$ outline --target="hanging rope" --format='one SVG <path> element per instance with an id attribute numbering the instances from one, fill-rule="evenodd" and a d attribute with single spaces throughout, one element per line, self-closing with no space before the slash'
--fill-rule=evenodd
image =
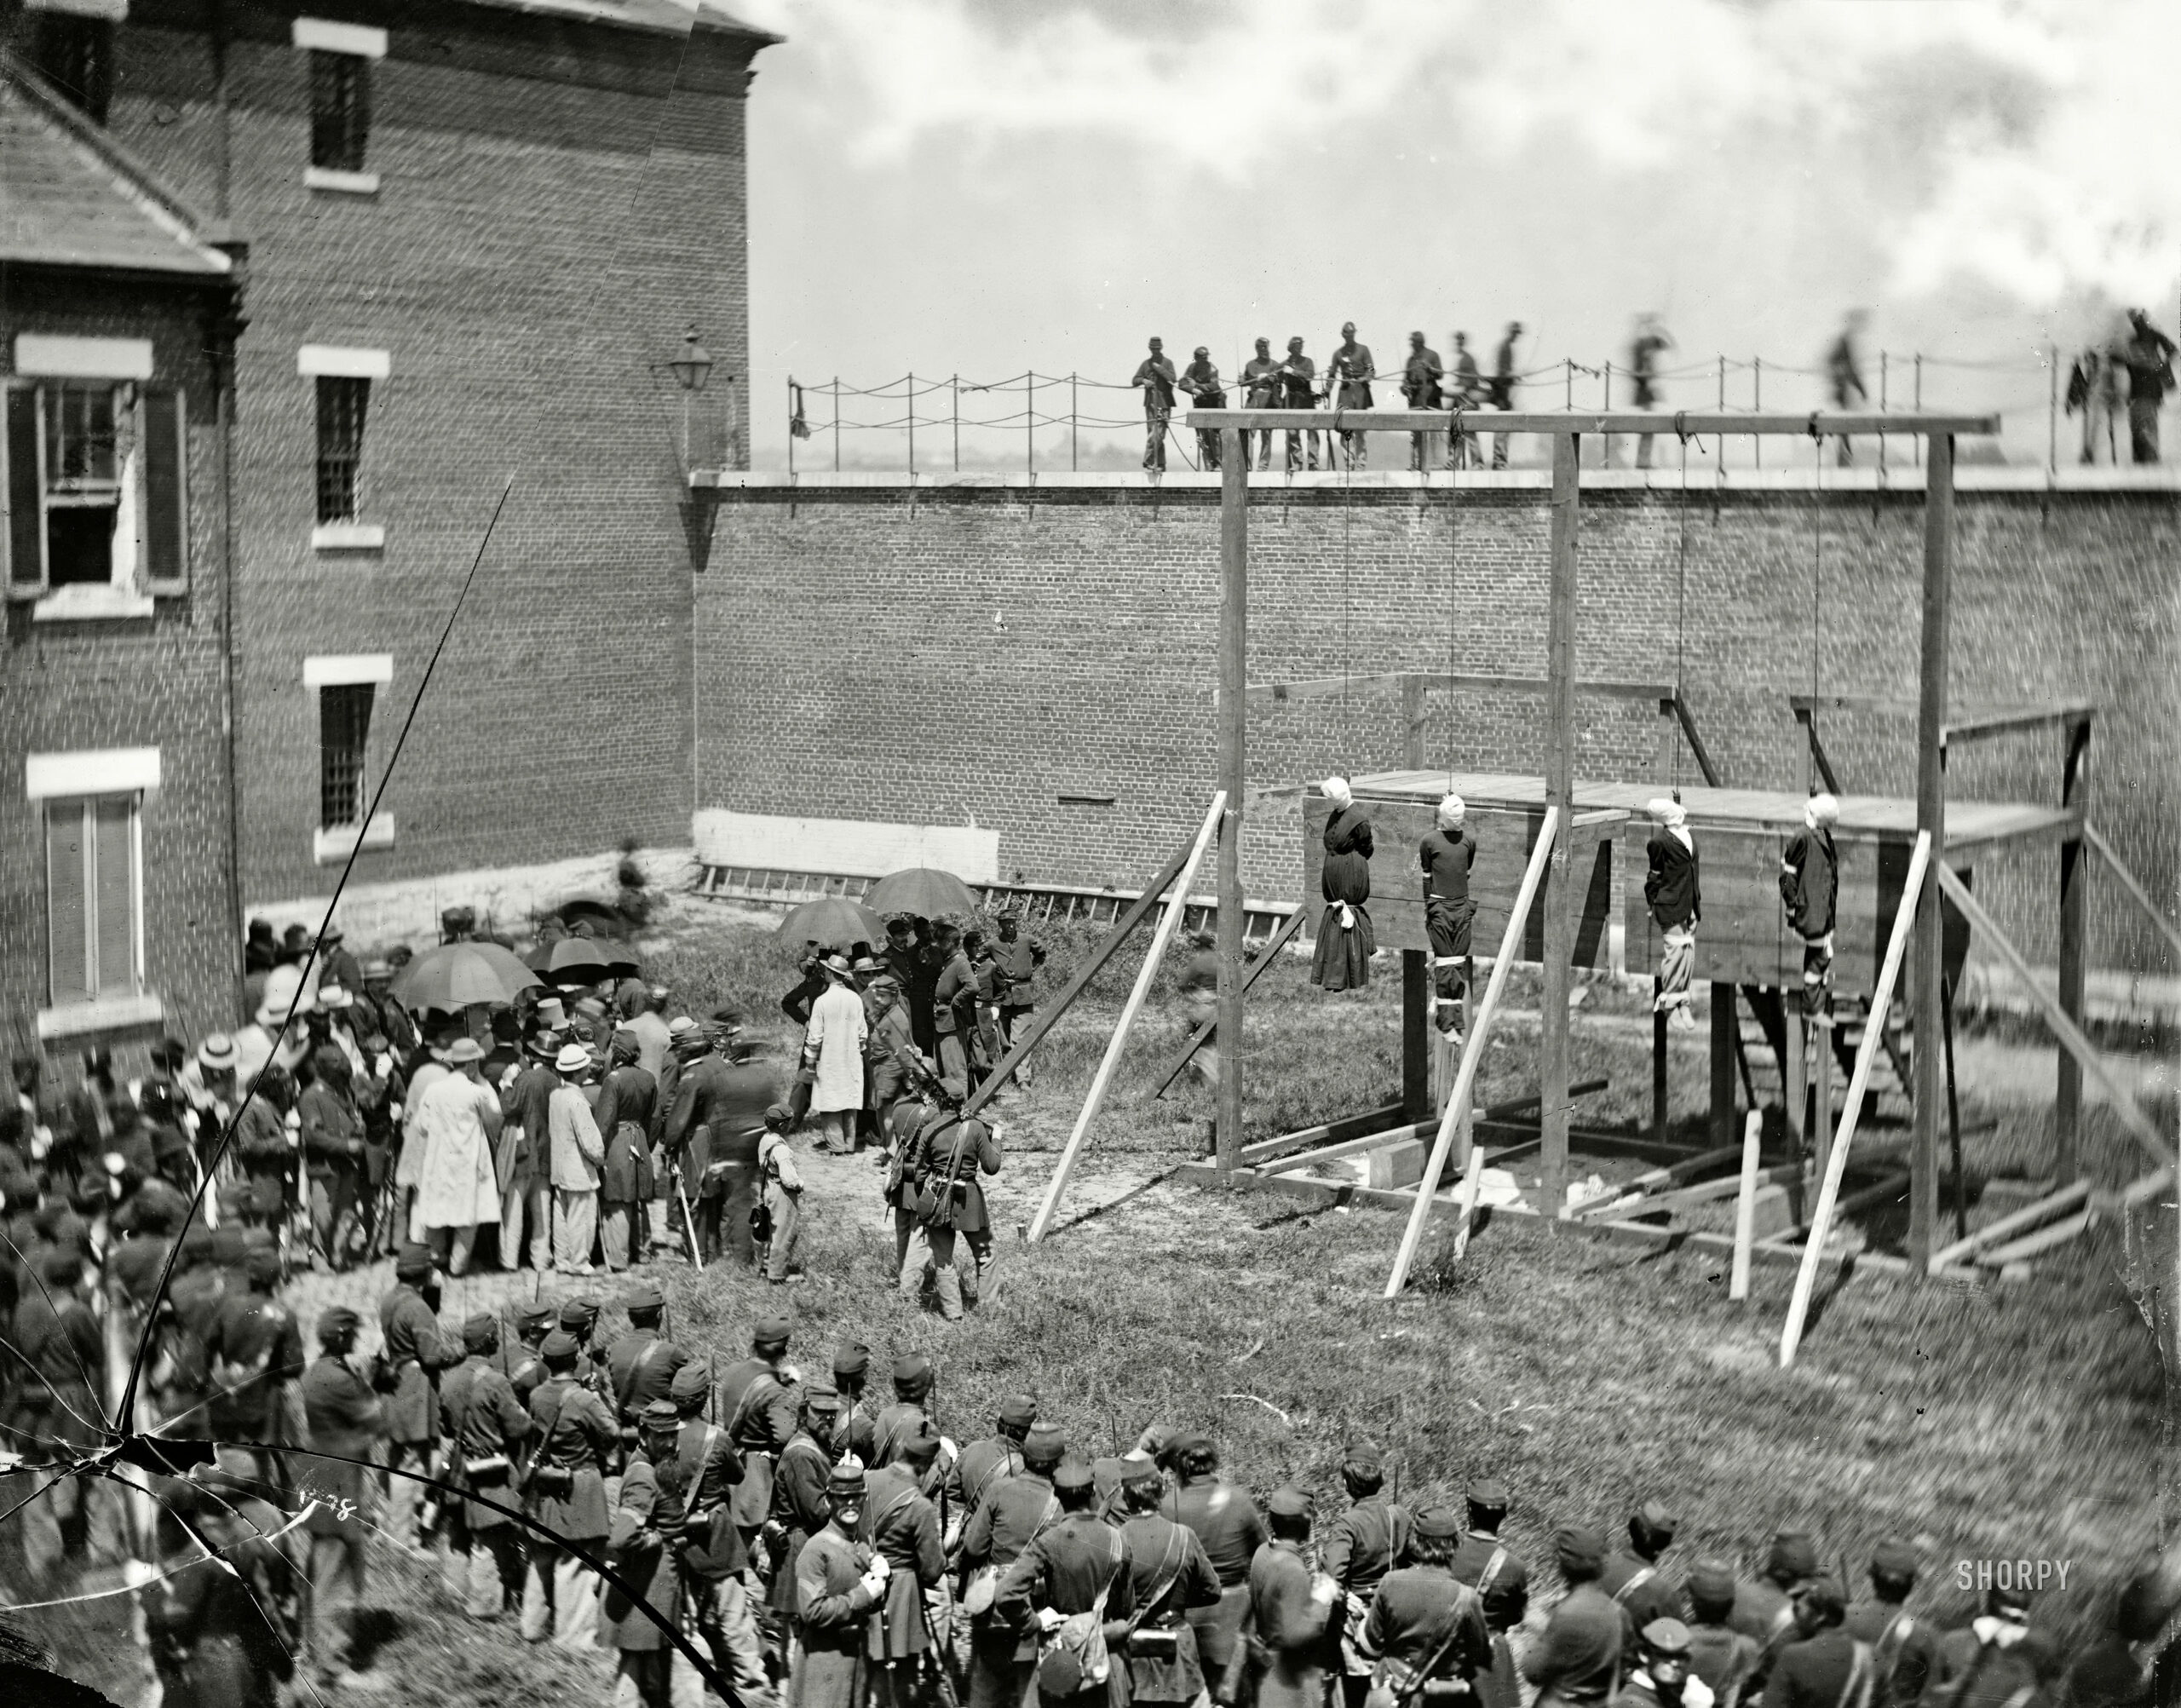
<path id="1" fill-rule="evenodd" d="M 1814 412 L 1810 420 L 1810 431 L 1817 455 L 1813 505 L 1812 606 L 1810 693 L 1814 700 L 1819 691 L 1820 670 L 1820 602 L 1823 533 L 1822 516 L 1824 449 L 1823 437 L 1817 430 L 1817 417 Z M 1815 750 L 1806 740 L 1805 764 L 1806 785 L 1810 793 L 1816 793 L 1817 779 L 1815 774 Z M 1813 705 L 1811 716 L 1814 721 L 1816 709 Z"/>
<path id="2" fill-rule="evenodd" d="M 1463 411 L 1458 406 L 1453 414 L 1453 433 L 1450 439 L 1449 538 L 1449 635 L 1448 671 L 1450 676 L 1458 672 L 1458 630 L 1459 611 L 1458 563 L 1459 518 L 1459 476 L 1463 453 Z M 1457 722 L 1453 693 L 1447 693 L 1448 772 L 1447 793 L 1454 792 Z"/>
<path id="3" fill-rule="evenodd" d="M 1352 608 L 1350 589 L 1351 575 L 1350 506 L 1351 469 L 1344 457 L 1342 472 L 1343 509 L 1343 549 L 1342 577 L 1343 602 L 1342 645 L 1343 684 L 1341 703 L 1341 751 L 1335 768 L 1345 777 L 1354 760 L 1355 728 L 1350 699 Z M 1338 425 L 1340 411 L 1335 411 L 1335 444 L 1339 444 Z"/>
<path id="4" fill-rule="evenodd" d="M 1681 466 L 1681 490 L 1677 509 L 1678 529 L 1677 574 L 1677 581 L 1676 647 L 1674 687 L 1677 710 L 1672 777 L 1675 800 L 1679 800 L 1683 741 L 1678 713 L 1683 691 L 1686 623 L 1686 528 L 1688 497 L 1689 437 L 1684 428 L 1685 411 L 1677 411 L 1676 429 L 1680 446 Z"/>

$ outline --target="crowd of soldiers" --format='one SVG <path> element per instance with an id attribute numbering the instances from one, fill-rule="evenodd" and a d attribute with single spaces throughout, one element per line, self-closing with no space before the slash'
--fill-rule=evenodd
<path id="1" fill-rule="evenodd" d="M 162 1486 L 160 1559 L 142 1578 L 155 1664 L 169 1688 L 198 1701 L 214 1676 L 258 1702 L 300 1661 L 320 1694 L 383 1685 L 359 1670 L 371 1532 L 432 1570 L 469 1621 L 509 1625 L 526 1642 L 613 1654 L 616 1704 L 700 1708 L 706 1688 L 754 1708 L 785 1699 L 800 1708 L 1406 1708 L 1459 1699 L 1493 1708 L 2115 1708 L 2171 1699 L 2181 1653 L 2155 1646 L 2181 1601 L 2181 1575 L 2156 1560 L 2104 1595 L 2098 1639 L 2064 1652 L 2038 1623 L 2031 1562 L 2000 1561 L 1974 1619 L 1949 1630 L 1909 1608 L 1926 1556 L 1896 1539 L 1871 1550 L 1867 1593 L 1854 1602 L 1808 1533 L 1780 1532 L 1752 1576 L 1710 1553 L 1669 1561 L 1685 1529 L 1669 1501 L 1638 1504 L 1620 1541 L 1580 1521 L 1551 1531 L 1550 1561 L 1528 1559 L 1507 1534 L 1511 1491 L 1490 1477 L 1470 1481 L 1461 1505 L 1398 1499 L 1379 1447 L 1352 1441 L 1338 1463 L 1346 1502 L 1332 1511 L 1292 1483 L 1258 1498 L 1224 1475 L 1211 1439 L 1156 1425 L 1110 1456 L 1072 1441 L 1027 1392 L 1005 1397 L 964 1444 L 943 1433 L 930 1361 L 906 1353 L 890 1365 L 890 1396 L 874 1393 L 872 1350 L 850 1342 L 807 1377 L 791 1361 L 789 1321 L 759 1320 L 746 1358 L 718 1372 L 671 1340 L 662 1293 L 647 1285 L 621 1299 L 630 1327 L 601 1343 L 599 1303 L 584 1298 L 442 1326 L 431 1253 L 410 1247 L 379 1312 L 384 1351 L 360 1364 L 355 1313 L 334 1308 L 318 1320 L 319 1358 L 292 1381 L 294 1324 L 260 1302 L 274 1357 L 224 1403 L 302 1416 L 304 1451 L 223 1439 L 216 1464 Z M 237 1568 L 227 1578 L 199 1569 L 209 1549 Z"/>

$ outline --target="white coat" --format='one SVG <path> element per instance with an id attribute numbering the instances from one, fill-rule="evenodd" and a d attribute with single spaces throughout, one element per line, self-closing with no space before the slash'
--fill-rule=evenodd
<path id="1" fill-rule="evenodd" d="M 868 1029 L 861 998 L 851 987 L 837 981 L 819 996 L 812 1009 L 806 1035 L 806 1053 L 816 1052 L 816 1074 L 810 1106 L 812 1113 L 820 1114 L 860 1109 L 864 1101 L 864 1044 Z"/>

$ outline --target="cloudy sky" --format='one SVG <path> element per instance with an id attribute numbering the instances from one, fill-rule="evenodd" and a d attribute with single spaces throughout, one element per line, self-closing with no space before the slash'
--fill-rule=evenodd
<path id="1" fill-rule="evenodd" d="M 758 461 L 785 454 L 785 382 L 1070 373 L 1125 381 L 1151 332 L 1182 354 L 1203 342 L 1229 373 L 1257 336 L 1303 335 L 1321 357 L 1349 318 L 1388 366 L 1417 327 L 1442 350 L 1457 326 L 1487 348 L 1510 318 L 1526 323 L 1522 365 L 1622 360 L 1632 312 L 1662 312 L 1686 364 L 1706 370 L 1669 389 L 1668 405 L 1717 402 L 1717 358 L 1764 358 L 1766 405 L 1812 405 L 1815 381 L 1773 370 L 1815 366 L 1848 306 L 1868 308 L 1873 392 L 1879 349 L 1925 352 L 1925 400 L 2007 409 L 2015 457 L 2043 452 L 2046 342 L 2078 343 L 2123 302 L 2149 303 L 2171 328 L 2180 290 L 2181 10 L 2166 0 L 729 0 L 734 10 L 791 38 L 762 56 L 751 106 L 751 323 Z M 1021 410 L 1021 394 L 965 403 L 997 417 Z M 876 420 L 902 407 L 872 400 L 846 407 Z M 1729 394 L 1747 404 L 1752 377 L 1736 366 Z M 1125 393 L 1083 407 L 1132 414 Z M 1905 355 L 1895 358 L 1893 400 L 1906 398 Z M 1548 407 L 1565 394 L 1557 380 L 1529 395 Z"/>

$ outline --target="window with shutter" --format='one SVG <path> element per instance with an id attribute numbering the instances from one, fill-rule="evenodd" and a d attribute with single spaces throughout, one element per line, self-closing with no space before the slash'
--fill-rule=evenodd
<path id="1" fill-rule="evenodd" d="M 52 799 L 45 802 L 49 1001 L 56 1007 L 131 997 L 141 990 L 140 818 L 141 796 L 132 794 Z"/>
<path id="2" fill-rule="evenodd" d="M 35 386 L 14 382 L 5 389 L 5 439 L 0 448 L 4 453 L 4 493 L 7 509 L 4 545 L 7 559 L 6 589 L 11 597 L 42 596 L 47 587 L 43 500 L 44 486 L 39 395 Z"/>
<path id="3" fill-rule="evenodd" d="M 185 394 L 170 387 L 152 386 L 143 388 L 141 403 L 144 487 L 143 543 L 145 575 L 149 591 L 170 597 L 187 590 L 189 573 L 187 473 L 187 418 Z"/>

